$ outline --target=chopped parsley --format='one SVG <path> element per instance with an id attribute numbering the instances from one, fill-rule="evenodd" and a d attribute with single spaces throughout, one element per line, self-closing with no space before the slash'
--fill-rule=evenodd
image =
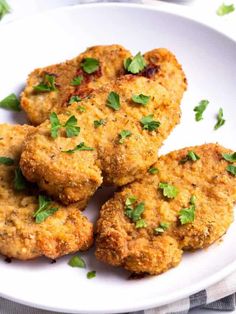
<path id="1" fill-rule="evenodd" d="M 71 81 L 71 85 L 76 86 L 80 85 L 81 84 L 83 80 L 83 76 L 78 76 L 76 77 Z"/>
<path id="2" fill-rule="evenodd" d="M 66 132 L 66 136 L 69 138 L 74 137 L 78 135 L 80 131 L 80 127 L 78 126 L 77 125 L 77 120 L 75 116 L 74 115 L 69 118 L 64 125 L 61 124 L 56 113 L 54 112 L 50 114 L 51 132 L 51 137 L 55 139 L 56 138 L 57 138 L 59 134 L 59 130 L 63 127 L 64 127 Z"/>
<path id="3" fill-rule="evenodd" d="M 101 126 L 106 124 L 106 120 L 102 119 L 98 119 L 100 120 L 94 120 L 94 122 L 93 123 L 95 128 L 97 128 Z"/>
<path id="4" fill-rule="evenodd" d="M 140 121 L 141 124 L 143 129 L 145 130 L 152 131 L 156 130 L 160 125 L 160 122 L 153 119 L 154 114 L 150 114 L 150 115 L 143 117 Z"/>
<path id="5" fill-rule="evenodd" d="M 86 74 L 91 74 L 98 70 L 99 66 L 99 60 L 92 58 L 86 58 L 82 61 L 81 66 L 84 72 L 88 73 Z"/>
<path id="6" fill-rule="evenodd" d="M 44 78 L 43 78 L 42 82 L 37 85 L 33 87 L 35 92 L 48 92 L 57 90 L 55 80 L 55 75 L 51 74 L 45 74 Z"/>
<path id="7" fill-rule="evenodd" d="M 59 129 L 63 126 L 61 125 L 56 113 L 54 112 L 50 114 L 51 131 L 51 137 L 55 139 L 56 138 L 58 137 L 58 133 Z"/>
<path id="8" fill-rule="evenodd" d="M 184 156 L 184 158 L 180 160 L 180 164 L 183 164 L 187 162 L 188 161 L 196 161 L 200 159 L 200 157 L 193 151 L 189 151 L 186 156 L 185 158 Z"/>
<path id="9" fill-rule="evenodd" d="M 72 257 L 71 258 L 68 263 L 68 265 L 72 266 L 70 267 L 86 268 L 86 264 L 84 260 L 78 255 L 76 255 Z"/>
<path id="10" fill-rule="evenodd" d="M 132 101 L 138 104 L 145 105 L 143 106 L 147 105 L 148 101 L 150 100 L 150 96 L 142 95 L 144 94 L 140 94 L 138 95 L 133 95 L 132 97 Z"/>
<path id="11" fill-rule="evenodd" d="M 231 154 L 229 154 L 223 153 L 222 156 L 226 161 L 231 162 L 236 162 L 236 152 L 235 152 Z"/>
<path id="12" fill-rule="evenodd" d="M 118 94 L 113 91 L 109 93 L 107 100 L 107 106 L 111 108 L 116 111 L 120 109 L 120 98 Z"/>
<path id="13" fill-rule="evenodd" d="M 136 74 L 140 72 L 145 68 L 146 64 L 146 62 L 144 58 L 139 51 L 133 58 L 127 58 L 124 62 L 124 67 L 127 72 L 134 74 Z"/>
<path id="14" fill-rule="evenodd" d="M 138 203 L 135 207 L 134 205 L 136 202 L 137 198 L 135 196 L 131 196 L 127 198 L 125 202 L 125 215 L 131 219 L 131 221 L 136 223 L 136 228 L 143 228 L 147 226 L 146 222 L 142 219 L 141 218 L 142 213 L 143 213 L 145 208 L 144 205 L 145 205 L 144 202 Z"/>
<path id="15" fill-rule="evenodd" d="M 120 137 L 119 142 L 121 144 L 123 144 L 125 139 L 128 137 L 130 137 L 132 135 L 131 131 L 127 130 L 122 130 L 119 134 Z"/>
<path id="16" fill-rule="evenodd" d="M 20 102 L 16 95 L 13 93 L 12 93 L 0 101 L 0 108 L 2 108 L 13 111 L 21 111 Z"/>
<path id="17" fill-rule="evenodd" d="M 228 165 L 226 169 L 228 172 L 235 176 L 236 176 L 236 166 L 234 165 Z"/>
<path id="18" fill-rule="evenodd" d="M 168 198 L 174 198 L 176 197 L 178 193 L 178 189 L 174 186 L 167 183 L 160 183 L 159 186 L 160 189 L 162 189 L 163 195 Z"/>
<path id="19" fill-rule="evenodd" d="M 41 223 L 46 220 L 49 216 L 53 215 L 58 209 L 59 208 L 50 207 L 52 201 L 51 200 L 51 199 L 43 195 L 39 195 L 38 200 L 38 209 L 34 212 L 33 217 L 35 218 L 35 222 L 37 223 Z"/>
<path id="20" fill-rule="evenodd" d="M 232 12 L 235 10 L 234 4 L 231 4 L 227 5 L 223 3 L 217 10 L 216 12 L 218 16 L 223 16 Z"/>
<path id="21" fill-rule="evenodd" d="M 70 97 L 69 104 L 71 104 L 75 102 L 80 102 L 82 100 L 78 95 L 74 95 Z"/>
<path id="22" fill-rule="evenodd" d="M 152 168 L 149 168 L 148 172 L 151 174 L 157 174 L 159 172 L 158 168 L 154 167 L 150 167 Z"/>
<path id="23" fill-rule="evenodd" d="M 27 181 L 23 175 L 20 168 L 18 166 L 15 170 L 14 185 L 15 190 L 20 191 L 26 189 L 27 185 Z"/>
<path id="24" fill-rule="evenodd" d="M 7 2 L 4 0 L 0 0 L 0 21 L 6 14 L 10 13 L 11 9 Z"/>
<path id="25" fill-rule="evenodd" d="M 179 211 L 179 218 L 182 225 L 190 223 L 194 221 L 195 217 L 195 212 L 196 206 L 195 201 L 196 203 L 196 197 L 193 195 L 190 199 L 190 206 L 188 208 L 184 208 Z"/>
<path id="26" fill-rule="evenodd" d="M 198 105 L 198 107 L 197 105 L 194 109 L 195 113 L 196 111 L 195 116 L 195 120 L 198 121 L 203 120 L 203 114 L 207 107 L 209 103 L 209 101 L 207 100 L 201 100 Z"/>
<path id="27" fill-rule="evenodd" d="M 7 165 L 13 165 L 14 164 L 14 160 L 12 158 L 1 156 L 0 159 L 0 164 Z"/>
<path id="28" fill-rule="evenodd" d="M 86 112 L 86 108 L 84 106 L 78 105 L 77 110 L 82 113 L 82 112 Z"/>
<path id="29" fill-rule="evenodd" d="M 223 118 L 223 110 L 224 109 L 220 108 L 217 116 L 217 122 L 214 127 L 215 131 L 216 130 L 225 124 L 225 120 Z"/>
<path id="30" fill-rule="evenodd" d="M 96 277 L 96 271 L 89 271 L 87 274 L 87 279 L 91 279 Z"/>
<path id="31" fill-rule="evenodd" d="M 90 147 L 89 147 L 84 144 L 84 142 L 81 142 L 81 143 L 77 145 L 74 149 L 72 149 L 65 151 L 61 151 L 63 152 L 71 154 L 77 151 L 92 151 L 95 149 Z"/>
<path id="32" fill-rule="evenodd" d="M 160 222 L 159 226 L 154 229 L 155 234 L 162 234 L 170 227 L 170 223 L 164 222 Z"/>

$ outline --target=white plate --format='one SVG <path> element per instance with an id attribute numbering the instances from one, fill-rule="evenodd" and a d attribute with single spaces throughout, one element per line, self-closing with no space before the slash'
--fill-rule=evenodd
<path id="1" fill-rule="evenodd" d="M 134 53 L 140 50 L 143 52 L 158 47 L 167 47 L 175 53 L 183 66 L 188 78 L 189 86 L 182 105 L 183 112 L 181 124 L 175 129 L 162 148 L 162 153 L 190 145 L 208 142 L 217 142 L 236 150 L 235 136 L 236 132 L 236 65 L 235 61 L 236 45 L 232 40 L 210 28 L 178 14 L 162 9 L 137 5 L 111 4 L 96 5 L 59 9 L 15 23 L 6 25 L 0 28 L 1 47 L 0 52 L 0 99 L 13 91 L 20 91 L 29 72 L 36 67 L 43 66 L 70 58 L 92 45 L 118 43 L 124 45 Z M 7 264 L 1 258 L 0 265 L 0 295 L 15 301 L 41 308 L 77 313 L 104 313 L 127 312 L 162 305 L 184 297 L 205 288 L 221 279 L 236 269 L 236 257 L 235 242 L 236 224 L 234 223 L 230 228 L 222 243 L 214 245 L 208 249 L 184 255 L 183 262 L 177 267 L 160 276 L 138 280 L 127 280 L 128 273 L 120 269 L 113 268 L 95 261 L 93 253 L 83 254 L 89 269 L 97 271 L 97 278 L 90 280 L 86 279 L 86 270 L 72 268 L 67 265 L 68 257 L 61 258 L 56 264 L 50 264 L 48 260 L 42 259 L 29 262 L 15 262 Z M 210 104 L 203 121 L 195 123 L 193 109 L 200 99 L 210 99 Z M 100 205 L 111 193 L 101 190 L 86 212 L 89 216 L 95 216 Z M 220 107 L 224 109 L 226 124 L 217 131 L 213 131 L 217 112 Z M 13 122 L 19 121 L 19 115 L 1 110 L 0 122 L 8 121 Z"/>

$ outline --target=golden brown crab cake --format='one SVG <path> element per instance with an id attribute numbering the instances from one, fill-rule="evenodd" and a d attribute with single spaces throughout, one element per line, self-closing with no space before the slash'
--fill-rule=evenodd
<path id="1" fill-rule="evenodd" d="M 128 185 L 119 192 L 102 207 L 97 225 L 96 257 L 100 260 L 115 266 L 122 266 L 132 272 L 141 273 L 159 274 L 176 265 L 180 262 L 183 250 L 189 250 L 203 248 L 208 246 L 224 235 L 233 220 L 233 205 L 236 200 L 236 177 L 226 169 L 230 164 L 221 155 L 226 153 L 230 154 L 233 152 L 215 144 L 207 144 L 201 146 L 191 147 L 176 151 L 161 157 L 144 178 Z"/>
<path id="2" fill-rule="evenodd" d="M 158 83 L 165 87 L 170 93 L 170 95 L 173 101 L 179 103 L 182 101 L 183 94 L 187 88 L 187 80 L 184 72 L 181 66 L 173 53 L 168 50 L 164 48 L 158 48 L 160 49 L 155 49 L 148 52 L 143 55 L 147 63 L 146 67 L 141 74 L 151 79 L 156 79 Z"/>
<path id="3" fill-rule="evenodd" d="M 124 73 L 123 63 L 126 58 L 130 57 L 130 52 L 121 46 L 119 45 L 108 45 L 106 46 L 97 46 L 91 47 L 77 57 L 62 63 L 53 65 L 35 70 L 29 75 L 26 87 L 21 96 L 21 106 L 26 113 L 29 120 L 32 124 L 37 125 L 45 121 L 53 111 L 58 113 L 64 110 L 69 104 L 71 97 L 77 95 L 83 98 L 89 95 L 94 90 L 115 79 Z M 97 59 L 98 64 L 90 63 L 84 70 L 82 66 L 87 58 Z M 35 90 L 35 86 L 40 84 L 45 86 L 42 87 Z M 73 80 L 77 78 L 77 85 L 74 85 Z"/>
<path id="4" fill-rule="evenodd" d="M 82 101 L 78 104 L 71 105 L 66 112 L 57 117 L 62 125 L 73 116 L 77 119 L 76 123 L 80 128 L 80 133 L 72 138 L 67 138 L 64 129 L 60 130 L 58 138 L 53 139 L 50 132 L 51 125 L 49 120 L 37 128 L 35 132 L 27 138 L 20 162 L 21 169 L 28 180 L 36 183 L 49 194 L 58 198 L 66 204 L 88 199 L 102 182 L 100 171 L 101 170 L 106 183 L 118 185 L 122 185 L 141 177 L 157 159 L 157 151 L 174 126 L 179 122 L 180 108 L 169 99 L 169 95 L 165 88 L 155 82 L 143 77 L 127 75 L 109 84 L 91 94 L 89 98 Z M 71 154 L 63 152 L 73 148 L 81 142 L 94 149 L 93 151 L 76 151 Z M 134 102 L 131 96 L 143 94 L 148 95 L 148 102 L 145 106 Z M 108 99 L 111 94 L 119 98 L 119 104 L 117 110 L 108 106 Z M 126 131 L 130 132 L 122 140 L 120 133 Z M 86 112 L 79 112 L 82 107 Z M 102 123 L 97 126 L 96 122 Z"/>
<path id="5" fill-rule="evenodd" d="M 26 260 L 40 256 L 44 256 L 54 259 L 66 254 L 89 248 L 93 241 L 93 225 L 81 213 L 76 206 L 64 207 L 60 203 L 50 202 L 50 208 L 59 208 L 53 214 L 40 223 L 36 223 L 36 219 L 32 216 L 39 206 L 38 199 L 39 191 L 35 188 L 29 186 L 25 187 L 21 185 L 21 189 L 17 188 L 15 181 L 15 174 L 25 138 L 28 133 L 33 131 L 33 127 L 28 126 L 12 125 L 4 124 L 0 126 L 0 199 L 0 253 L 8 257 Z"/>

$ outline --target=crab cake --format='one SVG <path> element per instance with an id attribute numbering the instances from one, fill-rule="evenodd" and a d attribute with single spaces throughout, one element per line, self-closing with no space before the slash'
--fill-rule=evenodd
<path id="1" fill-rule="evenodd" d="M 21 106 L 26 113 L 29 120 L 32 124 L 36 125 L 40 124 L 46 120 L 51 112 L 61 112 L 69 105 L 71 97 L 75 96 L 82 98 L 87 96 L 95 89 L 118 77 L 124 73 L 123 63 L 124 59 L 130 57 L 130 52 L 118 45 L 111 45 L 109 46 L 97 46 L 91 47 L 74 59 L 59 64 L 53 65 L 43 68 L 36 69 L 29 75 L 26 87 L 21 96 Z"/>
<path id="2" fill-rule="evenodd" d="M 28 132 L 33 132 L 33 127 L 25 125 L 24 126 L 4 124 L 0 126 L 0 232 L 0 253 L 11 258 L 26 260 L 42 256 L 54 259 L 67 254 L 80 250 L 85 250 L 89 248 L 93 241 L 93 225 L 81 213 L 75 206 L 64 207 L 60 204 L 51 201 L 41 194 L 39 198 L 44 201 L 45 211 L 33 217 L 39 206 L 38 197 L 39 191 L 34 187 L 30 187 L 22 177 L 17 166 L 22 149 L 22 145 Z M 46 209 L 46 203 L 51 206 Z"/>
<path id="3" fill-rule="evenodd" d="M 146 171 L 157 159 L 157 150 L 180 119 L 180 107 L 171 101 L 165 88 L 154 81 L 141 76 L 125 75 L 116 81 L 109 84 L 91 94 L 89 98 L 85 99 L 78 104 L 71 105 L 65 113 L 60 114 L 57 118 L 61 126 L 66 126 L 68 119 L 73 120 L 80 129 L 77 135 L 70 137 L 65 133 L 66 127 L 61 127 L 56 138 L 52 138 L 53 121 L 47 121 L 38 127 L 26 140 L 20 163 L 21 169 L 28 180 L 36 183 L 49 194 L 59 199 L 66 204 L 88 199 L 102 183 L 102 175 L 106 184 L 123 185 L 143 176 Z M 132 96 L 146 94 L 147 104 L 143 105 L 134 101 Z M 79 150 L 74 148 L 82 144 L 87 146 L 91 149 Z"/>
<path id="4" fill-rule="evenodd" d="M 200 146 L 187 148 L 173 152 L 161 157 L 155 165 L 151 168 L 144 178 L 128 185 L 119 192 L 102 207 L 97 225 L 96 257 L 101 261 L 117 266 L 122 266 L 131 272 L 140 273 L 159 274 L 175 266 L 181 261 L 181 257 L 184 250 L 193 250 L 207 247 L 224 235 L 233 220 L 233 206 L 236 200 L 236 177 L 230 170 L 229 163 L 222 154 L 229 154 L 233 152 L 215 144 L 207 144 Z"/>

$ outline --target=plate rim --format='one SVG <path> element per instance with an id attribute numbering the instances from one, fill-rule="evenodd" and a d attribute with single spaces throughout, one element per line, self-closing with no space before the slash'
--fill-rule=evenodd
<path id="1" fill-rule="evenodd" d="M 153 298 L 146 300 L 138 300 L 135 305 L 123 307 L 117 310 L 108 309 L 104 310 L 89 310 L 85 309 L 73 310 L 66 308 L 60 308 L 47 306 L 16 298 L 16 297 L 6 294 L 0 291 L 0 297 L 20 304 L 34 308 L 60 312 L 63 313 L 110 314 L 115 313 L 121 313 L 137 311 L 155 308 L 172 303 L 185 298 L 195 293 L 205 289 L 225 278 L 236 270 L 236 260 L 229 264 L 215 274 L 199 282 L 177 292 L 169 294 L 161 299 L 161 301 L 157 300 L 157 298 Z M 33 19 L 52 13 L 53 14 L 58 11 L 71 11 L 85 8 L 110 7 L 116 8 L 117 7 L 124 7 L 168 13 L 174 16 L 181 17 L 195 23 L 205 27 L 217 33 L 233 43 L 236 44 L 236 39 L 232 36 L 224 32 L 217 24 L 209 23 L 203 16 L 199 17 L 191 8 L 176 4 L 164 3 L 157 1 L 156 5 L 152 4 L 138 3 L 121 3 L 117 2 L 101 3 L 92 3 L 63 6 L 57 8 L 46 10 L 42 12 L 0 25 L 0 32 L 2 31 L 10 25 L 17 25 L 19 23 L 28 23 Z"/>

